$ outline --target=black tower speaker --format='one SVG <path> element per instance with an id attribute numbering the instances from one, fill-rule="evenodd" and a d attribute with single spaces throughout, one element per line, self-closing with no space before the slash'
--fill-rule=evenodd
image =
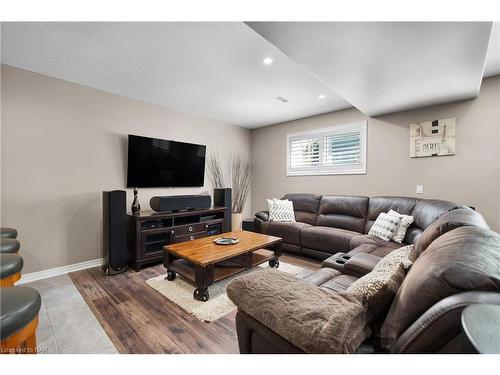
<path id="1" fill-rule="evenodd" d="M 222 232 L 230 232 L 232 224 L 232 188 L 215 188 L 214 191 L 214 206 L 218 206 L 227 207 L 222 227 Z"/>
<path id="2" fill-rule="evenodd" d="M 127 243 L 127 228 L 126 205 L 126 192 L 121 190 L 115 190 L 113 191 L 103 191 L 102 197 L 103 199 L 103 242 L 104 262 L 103 269 L 106 275 L 114 275 L 123 272 L 127 269 L 128 256 Z"/>

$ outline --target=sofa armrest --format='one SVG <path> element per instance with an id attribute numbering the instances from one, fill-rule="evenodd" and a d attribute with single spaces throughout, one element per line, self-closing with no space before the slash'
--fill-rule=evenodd
<path id="1" fill-rule="evenodd" d="M 403 332 L 389 350 L 393 353 L 454 353 L 461 352 L 463 348 L 461 347 L 462 341 L 457 339 L 462 333 L 461 313 L 468 306 L 474 304 L 491 304 L 500 305 L 500 293 L 481 291 L 470 291 L 453 295 L 443 299 L 431 307 L 423 314 L 409 327 Z M 386 343 L 383 336 L 380 340 L 382 344 Z"/>
<path id="2" fill-rule="evenodd" d="M 322 262 L 321 267 L 332 268 L 341 272 L 344 274 L 359 277 L 363 276 L 372 271 L 375 266 L 382 258 L 368 253 L 360 252 L 353 255 L 349 255 L 344 253 L 337 253 Z"/>
<path id="3" fill-rule="evenodd" d="M 301 349 L 292 344 L 279 335 L 274 332 L 258 321 L 254 319 L 239 309 L 235 317 L 239 349 L 241 354 L 296 354 L 305 353 Z"/>
<path id="4" fill-rule="evenodd" d="M 306 282 L 286 273 L 272 269 L 260 270 L 238 277 L 227 286 L 227 295 L 235 303 L 239 310 L 250 316 L 295 346 L 308 353 L 353 353 L 369 335 L 370 331 L 366 324 L 366 307 L 359 296 L 334 293 Z"/>
<path id="5" fill-rule="evenodd" d="M 260 211 L 255 214 L 255 217 L 264 221 L 268 221 L 269 217 L 269 211 Z"/>
<path id="6" fill-rule="evenodd" d="M 356 253 L 349 258 L 343 268 L 345 268 L 361 275 L 364 275 L 372 271 L 375 266 L 382 258 L 368 253 Z"/>

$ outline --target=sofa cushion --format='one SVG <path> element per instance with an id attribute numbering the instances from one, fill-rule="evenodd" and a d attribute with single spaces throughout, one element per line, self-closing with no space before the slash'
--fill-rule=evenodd
<path id="1" fill-rule="evenodd" d="M 347 230 L 320 226 L 312 226 L 304 228 L 301 232 L 301 245 L 306 248 L 315 249 L 324 252 L 332 254 L 339 252 L 345 252 L 349 250 L 349 245 L 351 238 L 359 234 L 359 233 Z"/>
<path id="2" fill-rule="evenodd" d="M 404 245 L 397 243 L 393 241 L 385 241 L 377 237 L 368 235 L 358 235 L 351 238 L 349 246 L 349 250 L 353 250 L 357 248 L 362 245 L 368 244 L 369 245 L 374 245 L 378 247 L 387 247 L 391 249 L 395 249 L 404 246 Z"/>
<path id="3" fill-rule="evenodd" d="M 358 253 L 365 253 L 379 257 L 384 257 L 389 254 L 396 249 L 402 245 L 400 243 L 398 247 L 388 246 L 384 246 L 372 244 L 363 244 L 348 252 L 347 254 L 352 256 Z"/>
<path id="4" fill-rule="evenodd" d="M 364 233 L 368 233 L 371 227 L 375 221 L 378 217 L 380 213 L 388 213 L 391 209 L 403 215 L 412 215 L 413 210 L 417 203 L 418 199 L 409 197 L 387 196 L 369 197 L 367 218 Z"/>
<path id="5" fill-rule="evenodd" d="M 442 215 L 450 211 L 457 209 L 470 209 L 466 206 L 457 204 L 453 202 L 433 199 L 431 200 L 420 200 L 415 206 L 411 214 L 415 219 L 413 224 L 409 228 L 405 237 L 404 243 L 411 244 L 415 244 L 418 239 L 426 228 L 430 226 L 434 222 Z"/>
<path id="6" fill-rule="evenodd" d="M 238 309 L 249 315 L 304 351 L 310 353 L 353 353 L 369 335 L 370 331 L 366 325 L 366 309 L 360 297 L 335 293 L 318 287 L 283 272 L 271 269 L 266 269 L 237 277 L 227 287 L 227 295 L 236 304 Z"/>
<path id="7" fill-rule="evenodd" d="M 267 222 L 266 229 L 266 234 L 274 236 L 281 237 L 284 243 L 289 243 L 295 245 L 300 245 L 300 237 L 301 231 L 305 228 L 312 227 L 311 225 L 306 223 L 300 222 Z"/>
<path id="8" fill-rule="evenodd" d="M 341 275 L 340 271 L 330 268 L 322 268 L 318 270 L 306 273 L 301 276 L 296 276 L 303 280 L 312 284 L 319 286 Z"/>
<path id="9" fill-rule="evenodd" d="M 433 241 L 426 251 L 419 256 L 408 273 L 395 298 L 380 331 L 380 340 L 382 345 L 389 349 L 399 336 L 427 310 L 446 297 L 459 293 L 469 291 L 498 291 L 500 287 L 500 235 L 492 231 L 482 228 L 470 226 L 463 226 L 450 231 L 442 235 Z"/>
<path id="10" fill-rule="evenodd" d="M 319 226 L 326 226 L 349 230 L 363 233 L 367 213 L 368 203 L 368 197 L 332 195 L 329 195 L 327 196 L 323 196 L 319 208 L 319 214 L 316 223 Z"/>
<path id="11" fill-rule="evenodd" d="M 415 219 L 414 224 L 421 229 L 424 230 L 439 218 L 443 214 L 449 211 L 456 209 L 468 209 L 468 207 L 464 205 L 459 205 L 456 203 L 442 200 L 432 199 L 427 199 L 425 200 L 420 200 L 415 206 L 411 214 Z"/>
<path id="12" fill-rule="evenodd" d="M 392 241 L 385 241 L 379 238 L 373 236 L 365 235 L 360 235 L 352 238 L 349 245 L 350 250 L 347 255 L 353 255 L 362 252 L 371 254 L 376 256 L 383 257 L 385 256 L 394 250 L 401 247 L 403 245 Z"/>
<path id="13" fill-rule="evenodd" d="M 320 195 L 308 194 L 287 194 L 281 199 L 287 199 L 293 202 L 294 211 L 296 221 L 301 222 L 307 223 L 313 225 L 316 223 L 316 219 L 318 214 L 321 197 Z"/>
<path id="14" fill-rule="evenodd" d="M 338 293 L 342 293 L 346 291 L 349 287 L 351 285 L 358 279 L 357 277 L 348 275 L 339 275 L 324 283 L 320 286 L 321 288 L 330 290 Z"/>
<path id="15" fill-rule="evenodd" d="M 478 213 L 471 209 L 461 209 L 453 210 L 444 214 L 437 220 L 426 228 L 425 230 L 416 242 L 416 251 L 418 256 L 427 249 L 428 246 L 437 238 L 447 232 L 462 226 L 477 226 L 486 229 L 490 229 L 483 217 Z"/>

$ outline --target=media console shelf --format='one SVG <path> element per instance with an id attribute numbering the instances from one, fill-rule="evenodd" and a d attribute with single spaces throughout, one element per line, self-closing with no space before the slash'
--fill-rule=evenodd
<path id="1" fill-rule="evenodd" d="M 193 240 L 199 238 L 222 233 L 229 232 L 232 228 L 228 228 L 228 220 L 224 220 L 229 208 L 223 207 L 213 207 L 209 209 L 161 213 L 152 211 L 143 211 L 135 215 L 131 214 L 127 215 L 128 225 L 128 233 L 129 259 L 128 264 L 131 269 L 138 271 L 145 265 L 163 260 L 163 247 L 169 244 Z"/>

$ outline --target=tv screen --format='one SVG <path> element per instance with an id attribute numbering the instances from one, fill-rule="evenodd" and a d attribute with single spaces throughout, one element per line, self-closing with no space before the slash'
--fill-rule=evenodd
<path id="1" fill-rule="evenodd" d="M 206 146 L 166 140 L 145 137 L 133 135 L 128 135 L 128 158 L 127 187 L 203 187 L 204 179 Z"/>

